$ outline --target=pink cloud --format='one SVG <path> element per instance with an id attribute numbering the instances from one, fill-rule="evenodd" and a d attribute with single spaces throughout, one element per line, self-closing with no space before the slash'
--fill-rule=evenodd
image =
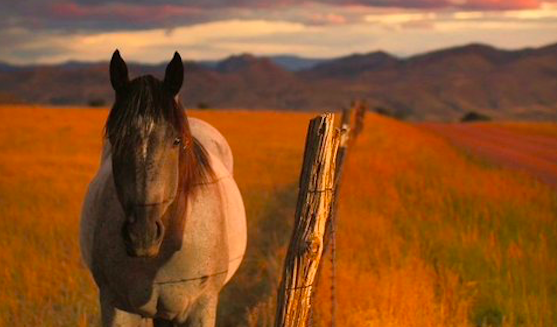
<path id="1" fill-rule="evenodd" d="M 431 9 L 452 7 L 465 9 L 488 10 L 505 10 L 514 9 L 512 10 L 539 8 L 544 0 L 340 0 L 338 1 L 330 1 L 329 4 L 352 5 L 361 5 L 373 7 L 389 7 L 412 8 L 427 8 Z"/>
<path id="2" fill-rule="evenodd" d="M 512 10 L 539 8 L 543 2 L 557 2 L 557 0 L 274 0 L 223 0 L 217 1 L 195 0 L 179 2 L 173 1 L 165 5 L 165 0 L 147 5 L 143 1 L 139 3 L 131 0 L 124 0 L 117 2 L 103 1 L 93 4 L 89 1 L 81 0 L 66 0 L 52 5 L 52 12 L 63 17 L 87 17 L 112 16 L 127 17 L 139 19 L 160 18 L 205 13 L 205 14 L 221 12 L 225 12 L 230 9 L 243 9 L 266 8 L 270 9 L 283 8 L 293 8 L 304 4 L 313 3 L 334 6 L 396 7 L 403 8 L 427 8 L 431 9 L 448 7 L 492 10 Z"/>
<path id="3" fill-rule="evenodd" d="M 331 13 L 327 14 L 317 13 L 315 13 L 308 16 L 308 20 L 311 24 L 320 25 L 339 25 L 347 23 L 347 18 L 341 15 Z"/>
<path id="4" fill-rule="evenodd" d="M 279 0 L 275 1 L 267 0 L 185 0 L 181 2 L 164 0 L 150 4 L 128 0 L 121 0 L 117 2 L 102 0 L 95 2 L 88 0 L 62 0 L 51 5 L 49 11 L 42 18 L 48 22 L 54 22 L 63 26 L 69 26 L 76 25 L 82 27 L 104 29 L 165 27 L 188 25 L 203 22 L 234 18 L 252 18 L 293 20 L 304 23 L 319 25 L 338 25 L 345 24 L 349 21 L 358 20 L 358 12 L 363 13 L 374 8 L 398 8 L 434 11 L 449 8 L 460 10 L 489 11 L 506 10 L 517 10 L 539 8 L 543 2 L 557 2 L 557 0 Z M 312 9 L 312 4 L 331 6 L 330 11 Z M 351 16 L 344 13 L 340 8 L 352 8 Z M 335 11 L 335 7 L 340 9 Z"/>
<path id="5" fill-rule="evenodd" d="M 193 16 L 201 14 L 203 10 L 199 8 L 166 4 L 153 6 L 145 5 L 136 5 L 119 3 L 90 6 L 69 2 L 64 3 L 58 3 L 51 6 L 51 12 L 55 17 L 72 20 L 83 19 L 90 19 L 107 20 L 120 19 L 129 22 L 138 23 L 161 22 L 168 18 Z"/>
<path id="6" fill-rule="evenodd" d="M 513 10 L 528 9 L 539 8 L 542 1 L 538 0 L 468 0 L 462 6 L 466 8 L 480 9 L 491 10 L 507 10 L 511 9 Z"/>

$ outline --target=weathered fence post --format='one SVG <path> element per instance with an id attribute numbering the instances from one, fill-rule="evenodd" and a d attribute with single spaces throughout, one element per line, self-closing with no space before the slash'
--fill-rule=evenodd
<path id="1" fill-rule="evenodd" d="M 330 214 L 333 196 L 336 158 L 339 141 L 339 136 L 334 126 L 333 117 L 331 113 L 322 115 L 311 120 L 307 133 L 303 164 L 299 184 L 299 191 L 295 219 L 295 226 L 290 242 L 284 266 L 283 274 L 278 294 L 275 327 L 303 327 L 307 324 L 311 301 L 313 285 L 318 269 L 323 250 L 325 227 Z"/>
<path id="2" fill-rule="evenodd" d="M 368 106 L 366 102 L 366 101 L 361 100 L 354 102 L 353 107 L 355 112 L 354 117 L 354 125 L 352 129 L 350 139 L 353 141 L 357 138 L 362 131 L 364 127 L 364 123 L 365 115 L 368 110 Z"/>

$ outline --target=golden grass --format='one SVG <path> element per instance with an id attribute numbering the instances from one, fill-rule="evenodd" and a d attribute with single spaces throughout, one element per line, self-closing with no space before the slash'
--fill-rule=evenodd
<path id="1" fill-rule="evenodd" d="M 338 326 L 557 326 L 557 196 L 555 191 L 520 174 L 480 164 L 452 148 L 442 139 L 410 125 L 371 115 L 366 119 L 366 128 L 349 157 L 342 189 L 338 230 Z M 85 187 L 98 166 L 102 129 L 108 110 L 88 109 L 48 109 L 22 107 L 0 107 L 0 286 L 0 326 L 93 326 L 99 324 L 96 288 L 79 258 L 78 241 L 78 218 Z M 219 325 L 269 326 L 273 319 L 275 292 L 290 231 L 295 203 L 297 182 L 309 114 L 258 112 L 204 112 L 190 113 L 206 120 L 218 128 L 228 140 L 234 152 L 236 179 L 244 196 L 248 215 L 249 241 L 247 258 L 234 280 L 223 292 L 219 313 Z M 327 262 L 321 277 L 314 316 L 315 326 L 325 325 L 330 318 L 328 267 Z M 536 133 L 538 125 L 530 124 L 520 132 Z"/>
<path id="2" fill-rule="evenodd" d="M 500 126 L 515 132 L 522 133 L 528 135 L 536 135 L 557 138 L 557 124 L 548 122 L 532 123 L 510 122 L 504 123 L 495 123 L 494 125 Z"/>
<path id="3" fill-rule="evenodd" d="M 339 292 L 347 296 L 340 299 L 341 317 L 352 317 L 350 311 L 366 303 L 360 310 L 366 313 L 355 317 L 346 326 L 463 326 L 490 322 L 494 325 L 512 325 L 523 323 L 527 326 L 548 326 L 557 323 L 555 284 L 556 252 L 547 242 L 555 239 L 557 208 L 557 195 L 548 188 L 513 172 L 480 166 L 470 161 L 440 139 L 409 125 L 377 117 L 371 117 L 366 121 L 367 131 L 359 140 L 350 158 L 340 206 L 339 239 L 340 273 Z"/>

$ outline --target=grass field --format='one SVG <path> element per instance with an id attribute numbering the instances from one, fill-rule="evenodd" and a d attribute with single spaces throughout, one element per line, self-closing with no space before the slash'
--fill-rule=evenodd
<path id="1" fill-rule="evenodd" d="M 454 144 L 494 163 L 519 171 L 526 172 L 557 189 L 557 124 L 545 123 L 532 124 L 526 123 L 471 123 L 461 124 L 423 123 L 419 125 L 446 137 Z"/>
<path id="2" fill-rule="evenodd" d="M 338 232 L 338 326 L 557 326 L 557 191 L 525 175 L 495 167 L 452 147 L 444 139 L 415 126 L 369 114 L 364 131 L 348 159 L 341 198 Z M 108 110 L 80 109 L 48 109 L 36 107 L 0 107 L 0 302 L 0 326 L 95 326 L 99 324 L 96 288 L 79 258 L 78 231 L 79 211 L 86 186 L 98 166 L 102 129 Z M 229 141 L 235 155 L 235 176 L 244 197 L 248 216 L 249 242 L 246 260 L 231 283 L 222 293 L 219 315 L 219 326 L 270 326 L 274 316 L 274 299 L 291 226 L 306 129 L 311 114 L 231 111 L 217 112 L 195 112 L 190 114 L 206 120 L 218 128 Z M 326 265 L 318 289 L 314 326 L 324 326 L 329 320 L 330 299 Z M 514 127 L 517 133 L 557 136 L 555 125 L 531 125 Z"/>

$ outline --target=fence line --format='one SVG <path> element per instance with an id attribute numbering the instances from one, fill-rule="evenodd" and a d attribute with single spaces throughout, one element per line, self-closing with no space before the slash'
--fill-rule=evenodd
<path id="1" fill-rule="evenodd" d="M 334 129 L 334 115 L 325 114 L 310 120 L 304 154 L 304 158 L 300 181 L 295 224 L 284 265 L 283 275 L 278 294 L 275 327 L 304 327 L 312 324 L 312 302 L 313 290 L 320 271 L 320 261 L 330 243 L 331 253 L 331 326 L 336 327 L 336 223 L 341 181 L 349 145 L 353 143 L 362 130 L 364 117 L 367 107 L 364 102 L 359 101 L 352 104 L 351 108 L 343 110 L 340 129 Z M 350 124 L 354 116 L 354 124 Z"/>
<path id="2" fill-rule="evenodd" d="M 311 298 L 315 280 L 323 250 L 326 223 L 329 217 L 332 203 L 336 158 L 339 141 L 339 135 L 334 127 L 333 114 L 324 114 L 310 121 L 304 153 L 304 160 L 300 178 L 299 192 L 295 220 L 295 225 L 285 261 L 282 279 L 278 292 L 277 309 L 275 327 L 306 327 L 311 305 Z"/>

